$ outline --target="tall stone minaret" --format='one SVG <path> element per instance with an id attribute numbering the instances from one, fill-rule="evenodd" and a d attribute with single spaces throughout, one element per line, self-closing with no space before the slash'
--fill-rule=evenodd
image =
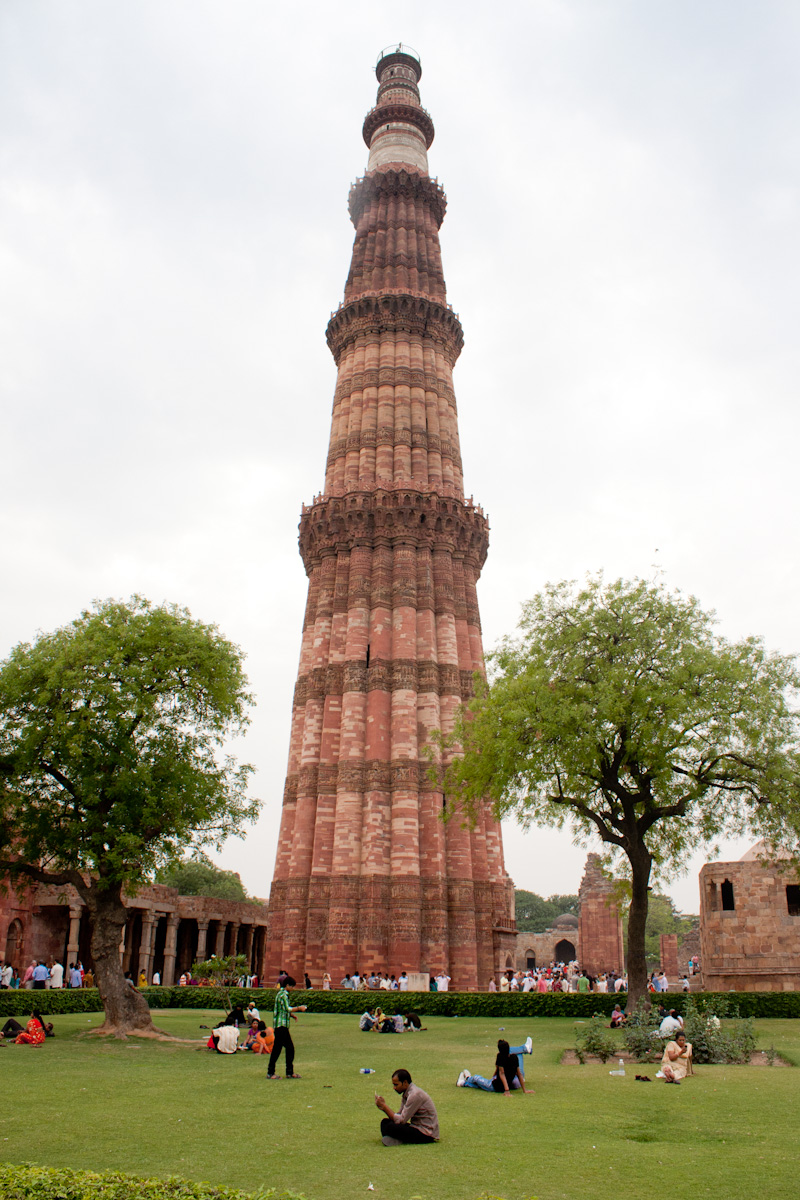
<path id="1" fill-rule="evenodd" d="M 482 510 L 464 497 L 452 369 L 463 345 L 462 326 L 447 301 L 438 234 L 447 203 L 441 188 L 428 174 L 427 151 L 434 137 L 433 121 L 419 102 L 420 61 L 408 47 L 384 50 L 377 64 L 378 95 L 362 129 L 370 153 L 366 175 L 351 188 L 348 208 L 357 233 L 343 301 L 328 324 L 327 340 L 338 369 L 324 489 L 302 513 L 299 543 L 309 582 L 281 827 L 271 896 L 267 983 L 283 966 L 300 980 L 306 970 L 316 987 L 327 970 L 335 983 L 353 969 L 437 973 L 443 967 L 457 989 L 486 988 L 490 977 L 511 963 L 514 951 L 513 890 L 504 867 L 500 826 L 487 811 L 474 830 L 440 820 L 445 798 L 428 779 L 429 759 L 421 753 L 432 729 L 450 730 L 457 706 L 471 694 L 473 671 L 484 669 L 476 585 L 488 548 L 488 524 Z"/>

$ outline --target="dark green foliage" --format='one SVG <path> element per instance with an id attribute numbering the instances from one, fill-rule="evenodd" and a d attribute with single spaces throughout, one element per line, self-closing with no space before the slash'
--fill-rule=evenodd
<path id="1" fill-rule="evenodd" d="M 619 1047 L 616 1031 L 610 1030 L 607 1022 L 601 1014 L 595 1013 L 589 1022 L 578 1029 L 576 1035 L 576 1053 L 580 1062 L 584 1063 L 587 1056 L 592 1055 L 598 1057 L 604 1063 L 611 1057 L 618 1053 Z"/>
<path id="2" fill-rule="evenodd" d="M 654 1061 L 661 1058 L 663 1053 L 663 1041 L 657 1036 L 661 1019 L 655 1006 L 648 1008 L 647 1002 L 641 997 L 622 1031 L 625 1047 L 638 1062 Z M 670 1006 L 677 1010 L 681 1007 L 670 996 Z"/>
<path id="3" fill-rule="evenodd" d="M 307 1003 L 311 1012 L 359 1014 L 379 1002 L 386 1011 L 415 1011 L 420 1014 L 460 1017 L 555 1017 L 588 1018 L 599 1012 L 610 1017 L 615 1004 L 624 1000 L 624 992 L 620 996 L 567 993 L 517 993 L 505 995 L 494 993 L 404 993 L 296 990 L 291 993 L 298 1003 Z M 0 990 L 0 1018 L 28 1016 L 34 1004 L 43 1015 L 74 1012 L 98 1012 L 102 1009 L 96 989 L 65 989 L 53 991 Z M 756 993 L 701 993 L 691 997 L 699 1012 L 715 1010 L 721 1002 L 731 1002 L 741 1017 L 774 1018 L 800 1018 L 800 992 L 760 992 Z M 141 991 L 151 1009 L 202 1009 L 213 1005 L 213 991 L 202 987 L 160 987 Z M 246 1005 L 252 999 L 260 1009 L 272 1010 L 276 989 L 249 989 L 231 988 L 230 1002 Z M 681 1013 L 685 1012 L 688 996 L 682 993 L 665 993 L 665 1004 Z"/>
<path id="4" fill-rule="evenodd" d="M 535 893 L 519 889 L 515 893 L 516 923 L 518 932 L 542 932 L 551 926 L 556 918 L 565 913 L 578 914 L 578 895 L 561 895 L 555 894 L 546 899 Z"/>
<path id="5" fill-rule="evenodd" d="M 218 867 L 200 850 L 196 850 L 189 858 L 173 862 L 155 872 L 154 882 L 176 888 L 181 895 L 195 895 L 237 901 L 246 901 L 248 896 L 238 873 L 224 870 Z"/>
<path id="6" fill-rule="evenodd" d="M 692 1044 L 692 1055 L 695 1063 L 748 1063 L 755 1048 L 755 1035 L 752 1017 L 741 1018 L 737 1007 L 726 997 L 718 996 L 701 1011 L 690 998 L 687 1004 L 684 1015 L 686 1039 Z"/>
<path id="7" fill-rule="evenodd" d="M 303 1200 L 302 1194 L 271 1188 L 261 1188 L 255 1193 L 172 1177 L 164 1180 L 141 1178 L 117 1172 L 104 1172 L 76 1171 L 27 1165 L 16 1166 L 0 1163 L 0 1195 L 5 1200 L 85 1200 L 89 1197 L 93 1200 Z"/>
<path id="8" fill-rule="evenodd" d="M 645 931 L 645 950 L 648 969 L 657 968 L 660 964 L 660 935 L 676 933 L 680 942 L 697 922 L 698 916 L 682 914 L 675 906 L 671 897 L 651 891 L 648 902 L 648 910 Z M 623 914 L 623 933 L 627 955 L 628 911 Z"/>

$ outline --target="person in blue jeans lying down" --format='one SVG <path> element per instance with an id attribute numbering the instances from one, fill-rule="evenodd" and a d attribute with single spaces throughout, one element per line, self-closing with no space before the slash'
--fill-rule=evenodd
<path id="1" fill-rule="evenodd" d="M 494 1073 L 491 1079 L 473 1074 L 467 1069 L 462 1071 L 457 1081 L 457 1086 L 468 1087 L 510 1095 L 512 1090 L 520 1090 L 526 1094 L 533 1091 L 525 1086 L 524 1070 L 521 1065 L 523 1054 L 532 1052 L 532 1041 L 529 1037 L 524 1045 L 511 1047 L 505 1039 L 499 1039 L 497 1045 L 498 1053 L 496 1059 Z"/>

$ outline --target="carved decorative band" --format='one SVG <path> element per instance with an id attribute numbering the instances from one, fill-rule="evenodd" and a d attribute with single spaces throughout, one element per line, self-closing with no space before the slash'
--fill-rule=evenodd
<path id="1" fill-rule="evenodd" d="M 463 332 L 457 315 L 444 304 L 424 296 L 403 292 L 385 292 L 372 295 L 364 294 L 339 308 L 330 319 L 326 332 L 327 342 L 337 364 L 345 347 L 367 332 L 381 333 L 390 330 L 403 330 L 420 339 L 430 339 L 440 344 L 449 363 L 453 367 L 463 347 Z"/>
<path id="2" fill-rule="evenodd" d="M 470 560 L 478 574 L 484 563 L 488 549 L 488 521 L 479 509 L 462 501 L 446 498 L 433 493 L 408 490 L 399 492 L 373 491 L 350 492 L 347 496 L 323 499 L 304 509 L 300 523 L 299 540 L 300 552 L 308 574 L 328 554 L 352 551 L 354 546 L 403 545 L 448 552 Z"/>
<path id="3" fill-rule="evenodd" d="M 386 385 L 406 384 L 411 387 L 433 392 L 455 406 L 455 393 L 451 383 L 446 379 L 430 372 L 426 372 L 421 369 L 395 365 L 377 369 L 359 370 L 339 377 L 334 394 L 334 402 L 339 400 L 355 391 Z"/>
<path id="4" fill-rule="evenodd" d="M 407 791 L 429 792 L 438 790 L 430 778 L 431 762 L 426 758 L 420 759 L 366 760 L 359 758 L 332 763 L 321 764 L 317 767 L 304 767 L 299 774 L 287 777 L 284 790 L 284 803 L 295 802 L 298 796 L 334 795 L 338 790 L 357 793 Z"/>
<path id="5" fill-rule="evenodd" d="M 378 105 L 368 113 L 364 121 L 362 132 L 365 143 L 369 148 L 373 136 L 380 127 L 395 122 L 401 122 L 413 125 L 423 134 L 427 149 L 431 145 L 435 135 L 434 124 L 429 114 L 424 108 L 414 105 L 398 103 Z"/>
<path id="6" fill-rule="evenodd" d="M 440 185 L 429 177 L 404 170 L 399 171 L 390 169 L 370 172 L 351 186 L 348 202 L 349 211 L 352 222 L 355 226 L 363 212 L 372 200 L 381 193 L 399 196 L 406 200 L 423 202 L 430 209 L 438 229 L 444 219 L 447 203 L 445 194 Z"/>
<path id="7" fill-rule="evenodd" d="M 373 658 L 367 667 L 365 660 L 350 660 L 325 669 L 321 668 L 301 677 L 306 695 L 317 695 L 317 691 L 309 685 L 310 679 L 321 680 L 325 695 L 340 696 L 344 694 L 379 690 L 389 692 L 408 690 L 421 694 L 454 695 L 467 700 L 473 695 L 473 672 L 454 665 L 430 660 L 385 660 Z"/>

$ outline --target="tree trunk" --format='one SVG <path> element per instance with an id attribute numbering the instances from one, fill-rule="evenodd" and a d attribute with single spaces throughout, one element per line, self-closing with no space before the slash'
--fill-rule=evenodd
<path id="1" fill-rule="evenodd" d="M 652 858 L 644 844 L 640 843 L 634 847 L 626 849 L 631 866 L 631 899 L 628 922 L 628 945 L 627 950 L 628 994 L 627 1013 L 631 1013 L 640 997 L 647 994 L 647 973 L 645 943 L 645 935 L 648 910 L 649 886 Z"/>
<path id="2" fill-rule="evenodd" d="M 148 1004 L 142 995 L 125 980 L 120 954 L 120 944 L 127 917 L 127 911 L 121 899 L 121 887 L 100 891 L 96 880 L 92 880 L 84 895 L 92 922 L 91 951 L 96 979 L 105 1016 L 105 1022 L 98 1032 L 123 1037 L 130 1033 L 155 1033 Z"/>

